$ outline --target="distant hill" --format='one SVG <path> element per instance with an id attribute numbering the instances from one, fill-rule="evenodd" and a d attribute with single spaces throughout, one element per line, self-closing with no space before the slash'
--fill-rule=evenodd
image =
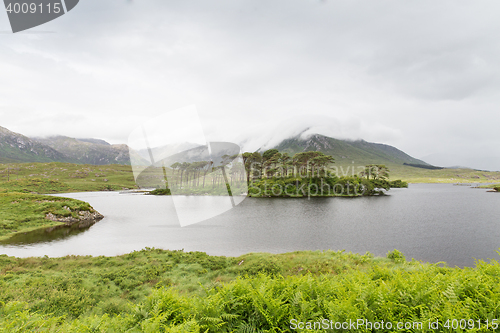
<path id="1" fill-rule="evenodd" d="M 148 165 L 149 151 L 145 150 L 137 151 L 132 150 L 126 145 L 113 145 L 103 140 L 89 138 L 79 139 L 62 136 L 56 136 L 45 138 L 29 138 L 0 127 L 0 163 L 29 162 L 64 162 L 99 165 L 112 164 L 130 164 L 131 157 L 136 165 Z M 275 148 L 282 152 L 287 152 L 292 155 L 298 152 L 309 151 L 319 151 L 334 156 L 336 165 L 349 165 L 353 163 L 357 165 L 376 164 L 398 165 L 409 164 L 427 166 L 432 166 L 425 162 L 412 157 L 400 150 L 389 145 L 368 142 L 363 140 L 353 141 L 336 139 L 316 134 L 304 139 L 299 136 L 284 140 Z M 181 152 L 190 151 L 198 145 L 190 143 L 185 143 L 181 145 L 174 145 L 152 148 L 151 150 L 157 162 L 168 156 L 176 155 Z"/>
<path id="2" fill-rule="evenodd" d="M 333 156 L 336 164 L 352 164 L 352 162 L 362 165 L 371 164 L 401 164 L 430 165 L 425 162 L 415 158 L 392 146 L 378 143 L 372 143 L 362 140 L 353 141 L 336 139 L 317 134 L 304 139 L 299 136 L 284 140 L 274 148 L 282 152 L 286 152 L 292 155 L 299 152 L 310 151 L 320 151 L 326 154 Z"/>
<path id="3" fill-rule="evenodd" d="M 76 140 L 83 142 L 87 142 L 95 144 L 110 145 L 109 143 L 105 141 L 100 139 L 86 138 L 82 139 L 80 138 Z"/>
<path id="4" fill-rule="evenodd" d="M 52 136 L 54 137 L 42 138 L 36 138 L 37 141 L 62 153 L 77 163 L 98 165 L 115 164 L 130 164 L 130 156 L 129 147 L 123 144 L 112 145 L 103 140 L 93 139 L 78 139 L 62 136 Z"/>
<path id="5" fill-rule="evenodd" d="M 69 157 L 49 146 L 20 134 L 11 131 L 0 126 L 0 162 L 3 163 L 26 162 L 51 162 L 55 161 L 68 162 L 73 162 Z"/>
<path id="6" fill-rule="evenodd" d="M 13 132 L 0 126 L 0 163 L 47 162 L 62 162 L 82 164 L 104 165 L 109 164 L 123 164 L 130 165 L 131 159 L 138 164 L 148 164 L 137 152 L 130 150 L 128 146 L 124 144 L 113 145 L 103 140 L 90 138 L 78 139 L 62 136 L 56 136 L 45 138 L 30 138 L 18 133 Z"/>
<path id="7" fill-rule="evenodd" d="M 138 155 L 143 158 L 149 161 L 150 159 L 150 152 L 153 154 L 155 160 L 158 161 L 170 156 L 201 146 L 198 144 L 190 143 L 186 142 L 181 144 L 166 145 L 158 147 L 151 148 L 151 151 L 147 149 L 141 149 L 137 151 Z"/>

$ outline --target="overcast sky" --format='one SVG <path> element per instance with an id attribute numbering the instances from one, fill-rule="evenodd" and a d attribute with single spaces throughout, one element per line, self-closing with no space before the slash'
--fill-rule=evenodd
<path id="1" fill-rule="evenodd" d="M 243 141 L 247 150 L 271 145 L 309 128 L 308 133 L 319 133 L 338 138 L 361 139 L 393 145 L 413 156 L 440 165 L 463 165 L 500 171 L 500 1 L 379 1 L 287 0 L 279 1 L 139 0 L 82 0 L 72 11 L 56 20 L 23 33 L 12 34 L 5 11 L 0 10 L 0 126 L 29 136 L 60 135 L 101 138 L 113 143 L 126 143 L 129 135 L 139 123 L 176 109 L 196 105 L 207 140 Z"/>

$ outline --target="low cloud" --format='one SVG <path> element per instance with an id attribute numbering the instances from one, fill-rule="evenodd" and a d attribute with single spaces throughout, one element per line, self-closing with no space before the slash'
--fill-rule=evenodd
<path id="1" fill-rule="evenodd" d="M 357 117 L 351 116 L 340 118 L 312 114 L 307 116 L 300 116 L 292 117 L 278 124 L 274 123 L 269 123 L 266 127 L 260 126 L 242 135 L 245 138 L 240 138 L 240 143 L 246 151 L 254 151 L 258 149 L 264 150 L 273 148 L 286 139 L 299 136 L 303 139 L 315 134 L 319 134 L 338 139 L 357 140 L 361 139 L 378 142 L 396 141 L 402 136 L 399 130 L 390 128 L 380 124 L 367 124 Z"/>

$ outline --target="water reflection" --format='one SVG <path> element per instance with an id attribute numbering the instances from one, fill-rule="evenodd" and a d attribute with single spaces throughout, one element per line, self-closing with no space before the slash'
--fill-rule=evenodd
<path id="1" fill-rule="evenodd" d="M 61 225 L 35 230 L 29 232 L 19 233 L 7 239 L 0 241 L 0 244 L 5 245 L 22 245 L 33 244 L 42 242 L 47 243 L 58 240 L 66 239 L 75 236 L 88 230 L 96 222 L 93 220 L 86 220 L 69 225 Z"/>

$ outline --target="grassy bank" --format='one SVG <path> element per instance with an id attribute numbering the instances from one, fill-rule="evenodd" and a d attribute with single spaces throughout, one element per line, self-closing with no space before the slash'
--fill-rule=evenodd
<path id="1" fill-rule="evenodd" d="M 8 193 L 0 193 L 0 240 L 10 237 L 17 233 L 30 231 L 36 229 L 65 224 L 61 222 L 55 221 L 46 218 L 47 214 L 51 214 L 55 217 L 68 217 L 79 218 L 79 212 L 90 211 L 94 210 L 88 203 L 73 199 L 31 194 L 10 192 Z"/>
<path id="2" fill-rule="evenodd" d="M 442 265 L 406 261 L 401 253 L 394 251 L 385 258 L 331 251 L 299 252 L 274 255 L 265 253 L 254 253 L 235 258 L 217 257 L 199 253 L 147 249 L 115 257 L 14 258 L 0 255 L 0 327 L 3 331 L 98 332 L 290 332 L 290 320 L 295 319 L 299 322 L 318 322 L 324 319 L 340 322 L 361 319 L 388 322 L 421 322 L 424 327 L 437 320 L 444 325 L 447 319 L 460 318 L 474 319 L 476 326 L 500 317 L 500 266 L 495 260 L 490 263 L 478 262 L 477 268 L 449 268 Z M 441 326 L 436 332 L 458 331 Z M 360 328 L 346 331 L 366 332 L 371 331 Z M 296 330 L 305 332 L 314 330 Z M 385 332 L 396 330 L 379 330 Z"/>
<path id="3" fill-rule="evenodd" d="M 100 166 L 63 163 L 18 163 L 0 165 L 0 240 L 10 237 L 17 233 L 64 224 L 46 218 L 47 213 L 51 213 L 59 217 L 72 216 L 76 218 L 79 212 L 92 210 L 89 204 L 81 201 L 65 198 L 58 198 L 39 195 L 40 194 L 111 190 L 119 190 L 136 187 L 130 166 L 120 165 L 110 165 Z"/>

